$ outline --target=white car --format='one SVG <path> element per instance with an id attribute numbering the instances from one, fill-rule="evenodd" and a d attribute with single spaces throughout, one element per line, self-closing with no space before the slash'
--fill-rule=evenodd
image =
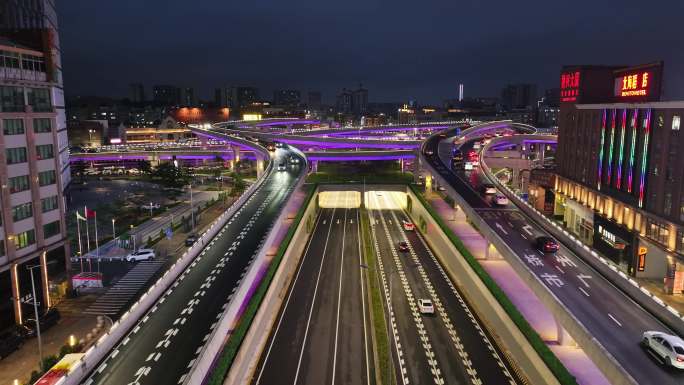
<path id="1" fill-rule="evenodd" d="M 127 262 L 142 261 L 150 260 L 155 258 L 155 253 L 153 249 L 138 249 L 138 250 L 126 256 L 125 259 Z"/>
<path id="2" fill-rule="evenodd" d="M 158 209 L 160 208 L 160 204 L 151 202 L 147 204 L 141 206 L 141 209 L 146 210 L 153 210 Z"/>
<path id="3" fill-rule="evenodd" d="M 497 194 L 495 198 L 494 199 L 494 203 L 499 206 L 505 206 L 509 204 L 509 201 L 507 197 L 503 195 Z"/>
<path id="4" fill-rule="evenodd" d="M 649 352 L 653 354 L 666 365 L 680 369 L 684 369 L 684 340 L 677 336 L 655 331 L 647 331 L 643 333 L 642 344 Z"/>
<path id="5" fill-rule="evenodd" d="M 434 314 L 434 307 L 430 299 L 419 299 L 418 302 L 419 310 L 421 314 Z"/>

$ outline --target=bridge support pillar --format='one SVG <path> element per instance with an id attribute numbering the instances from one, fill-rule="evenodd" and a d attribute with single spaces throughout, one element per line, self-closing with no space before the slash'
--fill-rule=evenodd
<path id="1" fill-rule="evenodd" d="M 316 160 L 312 160 L 311 163 L 311 172 L 314 173 L 318 171 L 318 161 Z"/>
<path id="2" fill-rule="evenodd" d="M 263 156 L 257 153 L 256 156 L 256 166 L 257 178 L 261 176 L 263 173 L 265 169 L 265 165 L 266 161 Z"/>
<path id="3" fill-rule="evenodd" d="M 234 157 L 232 157 L 234 164 L 240 161 L 241 151 L 240 147 L 236 145 L 231 145 L 230 148 Z"/>
<path id="4" fill-rule="evenodd" d="M 413 169 L 412 171 L 414 176 L 414 180 L 415 184 L 420 182 L 419 176 L 420 178 L 421 167 L 420 163 L 419 150 L 417 150 L 413 153 L 415 153 L 415 158 L 413 161 Z"/>
<path id="5" fill-rule="evenodd" d="M 202 149 L 206 149 L 208 146 L 208 137 L 203 135 L 197 135 L 199 138 Z"/>

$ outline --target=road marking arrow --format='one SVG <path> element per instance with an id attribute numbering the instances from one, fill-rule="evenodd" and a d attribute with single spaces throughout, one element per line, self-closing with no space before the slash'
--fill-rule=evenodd
<path id="1" fill-rule="evenodd" d="M 533 229 L 532 228 L 530 225 L 526 225 L 522 227 L 523 230 L 530 235 L 533 235 L 532 231 L 529 229 Z"/>
<path id="2" fill-rule="evenodd" d="M 500 223 L 497 222 L 496 225 L 497 229 L 498 227 L 500 231 L 506 235 L 508 235 L 508 233 L 503 227 Z"/>

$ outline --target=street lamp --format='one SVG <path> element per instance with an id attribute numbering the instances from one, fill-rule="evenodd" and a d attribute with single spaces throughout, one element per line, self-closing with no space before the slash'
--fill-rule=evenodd
<path id="1" fill-rule="evenodd" d="M 35 268 L 39 268 L 42 266 L 40 264 L 36 265 L 31 265 L 26 267 L 30 271 L 33 302 L 34 309 L 35 315 L 35 321 L 37 339 L 38 343 L 39 357 L 39 366 L 43 371 L 43 361 L 42 342 L 40 328 L 40 323 L 38 309 L 38 305 L 35 287 L 35 283 L 34 279 L 33 270 Z M 53 260 L 46 263 L 47 266 L 56 262 L 56 261 Z"/>
<path id="2" fill-rule="evenodd" d="M 115 218 L 112 218 L 112 226 L 113 234 L 112 239 L 116 239 L 115 228 Z"/>
<path id="3" fill-rule="evenodd" d="M 191 218 L 192 231 L 194 232 L 195 224 L 194 214 L 193 201 L 192 185 L 190 184 L 189 183 L 190 198 Z"/>

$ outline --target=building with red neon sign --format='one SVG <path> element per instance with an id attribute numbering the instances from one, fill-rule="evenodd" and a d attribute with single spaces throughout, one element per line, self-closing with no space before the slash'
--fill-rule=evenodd
<path id="1" fill-rule="evenodd" d="M 561 109 L 556 160 L 556 216 L 562 215 L 567 224 L 577 225 L 573 232 L 579 233 L 580 223 L 594 229 L 585 241 L 611 259 L 625 271 L 636 277 L 664 278 L 668 269 L 684 270 L 684 237 L 684 155 L 684 135 L 681 131 L 681 121 L 684 114 L 684 101 L 660 101 L 663 62 L 631 67 L 583 66 L 569 66 L 562 69 L 560 78 L 561 94 Z M 675 292 L 683 288 L 670 288 Z"/>

